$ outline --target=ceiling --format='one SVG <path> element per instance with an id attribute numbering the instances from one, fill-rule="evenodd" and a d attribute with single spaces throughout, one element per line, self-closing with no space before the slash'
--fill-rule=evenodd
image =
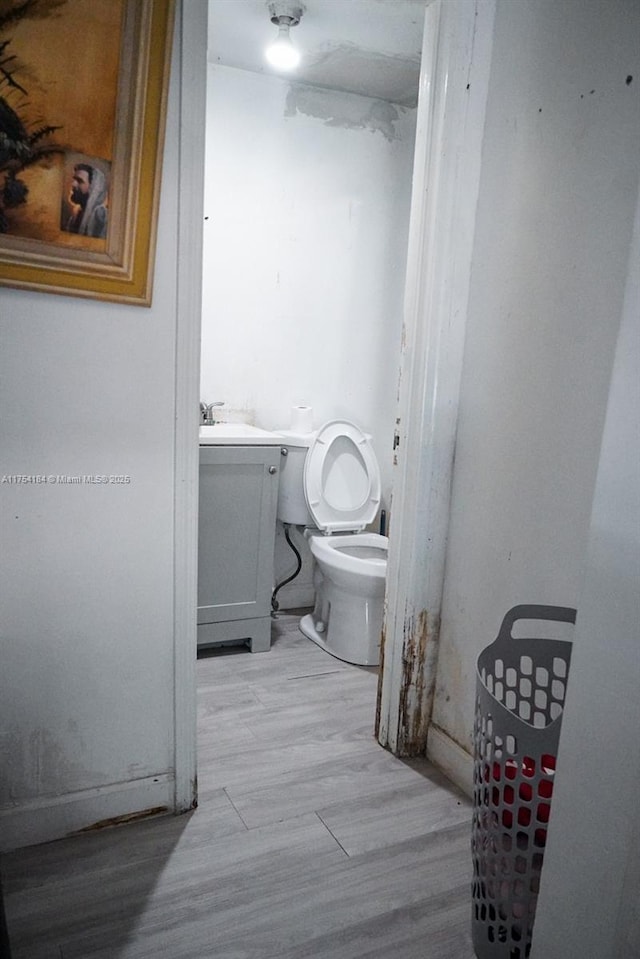
<path id="1" fill-rule="evenodd" d="M 318 86 L 359 94 L 405 106 L 415 106 L 417 101 L 424 9 L 429 0 L 302 0 L 306 9 L 299 24 L 291 29 L 291 39 L 302 54 L 302 63 L 296 71 L 285 76 Z M 210 62 L 264 74 L 277 74 L 264 59 L 264 48 L 276 35 L 277 29 L 271 22 L 266 0 L 209 0 L 208 58 Z"/>

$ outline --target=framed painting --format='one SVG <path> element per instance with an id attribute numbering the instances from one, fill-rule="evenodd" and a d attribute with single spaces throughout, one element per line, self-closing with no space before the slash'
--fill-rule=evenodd
<path id="1" fill-rule="evenodd" d="M 145 305 L 151 304 L 157 214 L 174 9 L 173 0 L 0 0 L 0 283 L 9 286 Z"/>

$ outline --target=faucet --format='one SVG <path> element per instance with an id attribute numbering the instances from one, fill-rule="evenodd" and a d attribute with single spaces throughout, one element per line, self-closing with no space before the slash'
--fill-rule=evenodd
<path id="1" fill-rule="evenodd" d="M 200 402 L 200 413 L 202 425 L 215 425 L 216 421 L 214 417 L 213 410 L 214 407 L 221 407 L 224 405 L 224 401 L 217 401 L 208 405 L 203 402 Z"/>

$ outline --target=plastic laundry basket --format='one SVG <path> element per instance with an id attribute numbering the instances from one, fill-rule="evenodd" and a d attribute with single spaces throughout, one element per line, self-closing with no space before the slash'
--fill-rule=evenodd
<path id="1" fill-rule="evenodd" d="M 571 642 L 545 639 L 515 639 L 511 633 L 516 620 L 529 619 L 575 623 L 576 610 L 562 607 L 525 605 L 512 608 L 505 616 L 497 639 L 479 655 L 477 667 L 477 691 L 475 724 L 474 799 L 472 838 L 473 876 L 472 936 L 477 959 L 526 959 L 529 954 L 550 811 L 557 752 L 571 653 Z"/>

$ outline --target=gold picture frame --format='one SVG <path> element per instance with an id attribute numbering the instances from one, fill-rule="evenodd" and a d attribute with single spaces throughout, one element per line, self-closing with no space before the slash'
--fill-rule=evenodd
<path id="1" fill-rule="evenodd" d="M 0 0 L 0 285 L 149 306 L 151 302 L 161 167 L 175 0 Z"/>

